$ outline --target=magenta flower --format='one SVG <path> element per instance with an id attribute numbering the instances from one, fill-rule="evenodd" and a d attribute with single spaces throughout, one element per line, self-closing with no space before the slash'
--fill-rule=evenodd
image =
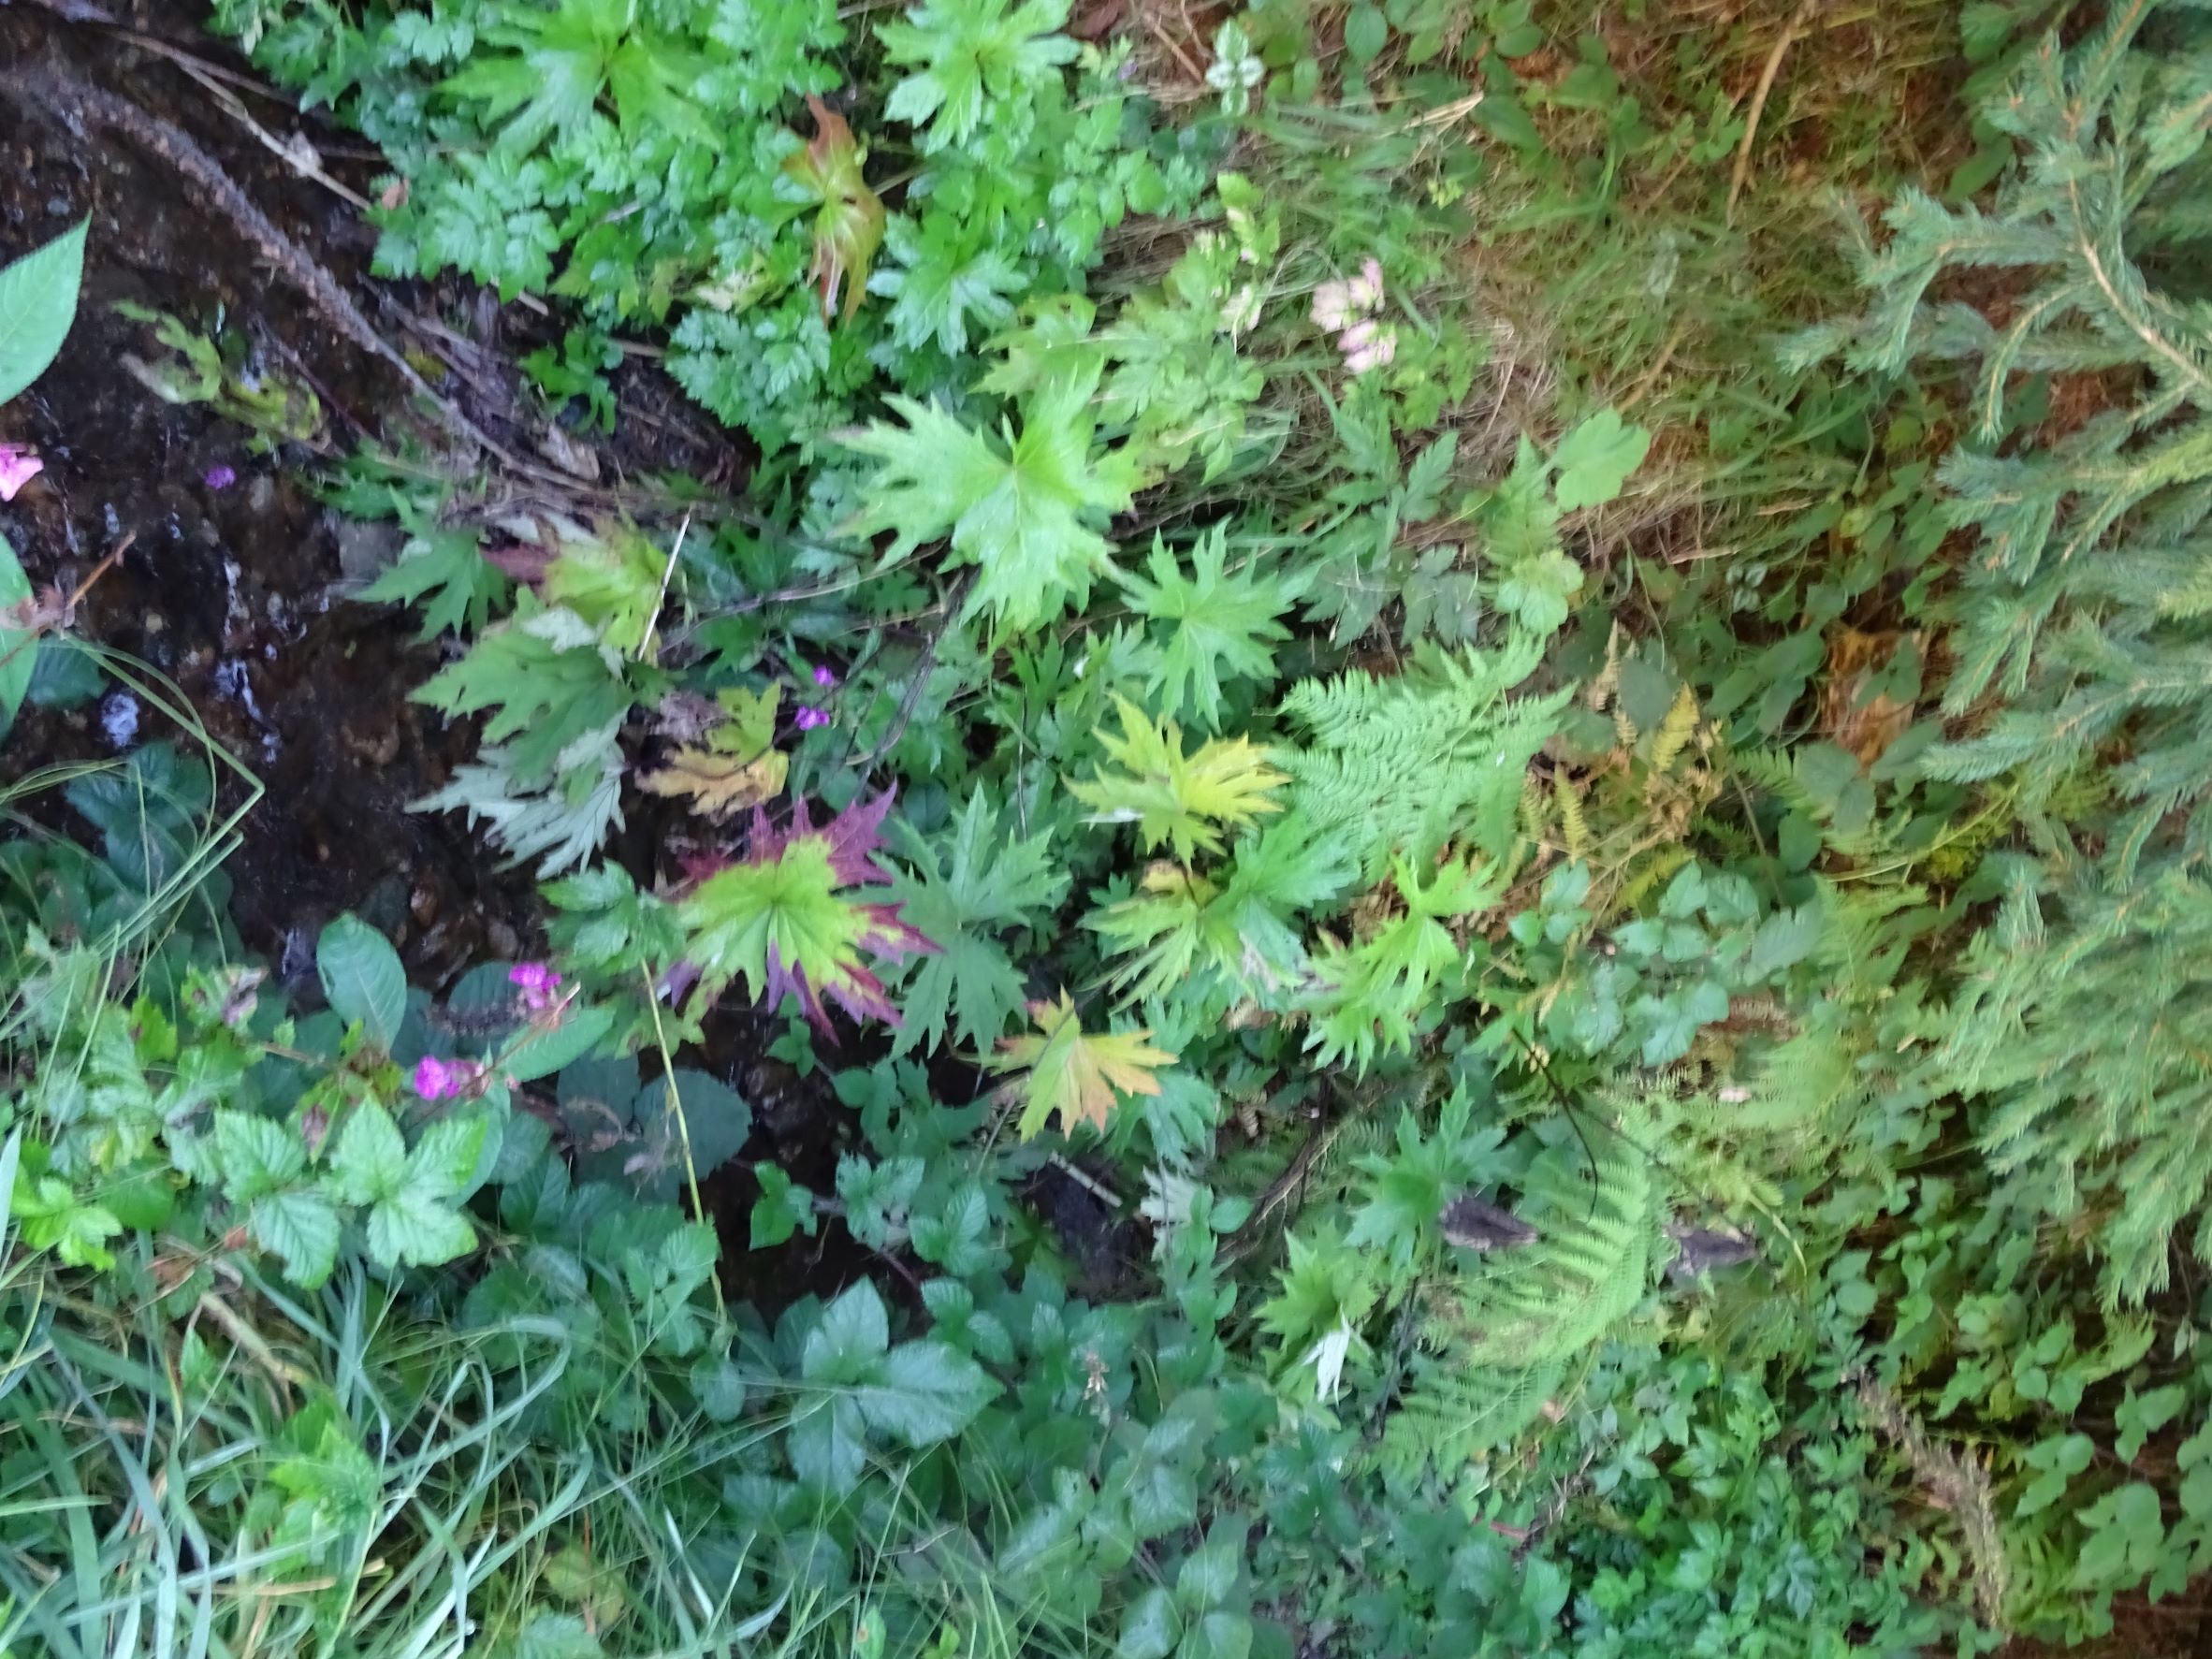
<path id="1" fill-rule="evenodd" d="M 533 1012 L 542 1011 L 553 1005 L 562 977 L 545 963 L 521 963 L 510 968 L 509 982 L 519 989 L 524 1006 Z"/>
<path id="2" fill-rule="evenodd" d="M 473 1085 L 485 1070 L 481 1064 L 465 1060 L 444 1061 L 432 1056 L 425 1056 L 416 1066 L 413 1078 L 415 1093 L 427 1102 L 459 1097 Z"/>
<path id="3" fill-rule="evenodd" d="M 43 462 L 35 450 L 27 447 L 0 443 L 0 502 L 11 502 L 25 483 L 44 471 Z"/>
<path id="4" fill-rule="evenodd" d="M 837 677 L 832 669 L 825 665 L 815 667 L 812 672 L 812 678 L 816 686 L 825 689 L 834 688 L 837 682 Z"/>
<path id="5" fill-rule="evenodd" d="M 218 491 L 227 488 L 236 483 L 237 475 L 234 469 L 227 465 L 219 464 L 208 470 L 204 476 L 204 481 L 209 488 Z"/>
<path id="6" fill-rule="evenodd" d="M 797 709 L 794 719 L 795 727 L 802 732 L 815 730 L 828 725 L 832 720 L 826 711 L 811 706 L 802 706 Z"/>

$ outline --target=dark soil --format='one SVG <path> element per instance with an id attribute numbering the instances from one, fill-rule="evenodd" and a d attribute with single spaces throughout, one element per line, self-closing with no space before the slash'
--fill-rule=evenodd
<path id="1" fill-rule="evenodd" d="M 73 589 L 125 541 L 129 550 L 86 593 L 73 631 L 152 665 L 176 683 L 201 723 L 264 783 L 231 864 L 234 917 L 246 946 L 274 963 L 306 962 L 323 923 L 350 909 L 394 937 L 419 982 L 440 985 L 476 961 L 527 953 L 535 908 L 528 871 L 507 871 L 458 816 L 408 810 L 475 750 L 475 731 L 406 700 L 441 662 L 405 614 L 349 597 L 399 546 L 396 527 L 349 524 L 316 499 L 314 479 L 358 438 L 420 429 L 397 373 L 354 343 L 158 153 L 7 97 L 0 85 L 0 260 L 17 257 L 90 216 L 85 274 L 76 326 L 51 370 L 0 414 L 0 440 L 36 446 L 47 471 L 0 510 L 0 525 L 36 588 Z M 109 10 L 140 38 L 31 0 L 0 0 L 0 73 L 51 64 L 83 84 L 119 94 L 188 137 L 392 339 L 414 314 L 444 317 L 466 374 L 446 383 L 473 417 L 512 434 L 519 421 L 513 357 L 536 325 L 459 284 L 431 290 L 369 280 L 374 233 L 351 205 L 279 160 L 146 36 L 233 72 L 246 65 L 199 28 L 206 7 L 190 0 Z M 735 1008 L 716 1014 L 707 1052 L 680 1056 L 730 1081 L 754 1106 L 758 1128 L 744 1155 L 706 1183 L 733 1293 L 776 1308 L 810 1290 L 828 1293 L 878 1265 L 838 1228 L 763 1254 L 748 1251 L 753 1159 L 772 1157 L 826 1193 L 853 1127 L 819 1071 L 806 1078 L 764 1054 L 782 1021 Z M 163 357 L 150 326 L 117 313 L 119 301 L 165 312 L 222 341 L 254 371 L 311 386 L 327 415 L 323 439 L 256 453 L 250 430 L 205 407 L 163 403 L 124 364 Z M 108 759 L 166 736 L 191 752 L 197 739 L 117 685 L 67 712 L 27 706 L 0 747 L 0 781 L 60 762 Z M 742 457 L 688 410 L 648 360 L 618 376 L 624 419 L 603 458 L 616 476 L 669 467 L 725 482 Z M 374 163 L 354 137 L 303 120 L 283 100 L 249 95 L 255 119 L 283 138 L 303 131 L 327 166 L 363 193 L 373 189 Z M 640 816 L 622 846 L 648 880 L 666 825 Z M 84 833 L 56 792 L 26 804 L 28 816 L 65 835 Z"/>
<path id="2" fill-rule="evenodd" d="M 77 323 L 54 367 L 0 415 L 0 437 L 37 446 L 47 469 L 0 517 L 34 584 L 73 587 L 126 537 L 131 550 L 93 586 L 77 616 L 80 633 L 149 662 L 177 682 L 210 732 L 260 777 L 268 793 L 244 825 L 245 846 L 234 861 L 236 918 L 247 944 L 276 960 L 341 910 L 356 909 L 395 935 L 416 970 L 432 979 L 518 948 L 529 882 L 499 870 L 458 820 L 407 810 L 473 749 L 472 734 L 403 699 L 437 664 L 395 612 L 349 603 L 347 571 L 392 549 L 341 524 L 313 495 L 305 453 L 251 454 L 246 430 L 207 409 L 161 403 L 123 365 L 124 356 L 161 357 L 148 326 L 116 314 L 117 301 L 134 302 L 236 337 L 252 366 L 313 385 L 337 433 L 397 402 L 397 377 L 343 340 L 162 161 L 101 133 L 80 134 L 21 103 L 0 101 L 0 256 L 24 253 L 89 215 L 88 259 Z M 0 75 L 30 62 L 58 62 L 87 83 L 118 91 L 191 135 L 280 226 L 352 287 L 365 268 L 373 234 L 343 200 L 295 174 L 221 111 L 181 69 L 103 31 L 21 3 L 0 7 Z M 67 715 L 29 710 L 0 753 L 0 771 L 19 777 L 45 762 L 102 756 L 167 733 L 162 717 L 122 691 Z M 226 61 L 216 44 L 158 15 L 144 25 L 211 61 Z M 262 119 L 287 134 L 297 120 L 272 104 Z"/>

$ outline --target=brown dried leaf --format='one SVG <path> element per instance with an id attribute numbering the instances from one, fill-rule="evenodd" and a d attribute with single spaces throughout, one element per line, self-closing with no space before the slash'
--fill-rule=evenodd
<path id="1" fill-rule="evenodd" d="M 772 749 L 749 760 L 737 755 L 701 748 L 684 748 L 675 750 L 662 769 L 640 776 L 640 785 L 648 792 L 667 797 L 690 797 L 692 810 L 719 819 L 770 800 L 784 789 L 788 769 L 788 756 Z"/>

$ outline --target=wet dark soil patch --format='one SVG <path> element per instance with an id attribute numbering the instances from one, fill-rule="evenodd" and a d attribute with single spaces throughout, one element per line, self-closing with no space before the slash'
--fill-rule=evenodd
<path id="1" fill-rule="evenodd" d="M 315 496 L 313 481 L 353 439 L 415 424 L 400 375 L 347 336 L 164 157 L 127 137 L 8 99 L 0 90 L 0 259 L 10 258 L 90 218 L 85 276 L 76 327 L 50 372 L 0 414 L 0 440 L 36 446 L 47 468 L 0 516 L 34 585 L 72 589 L 127 540 L 128 551 L 90 588 L 74 632 L 151 664 L 176 684 L 206 730 L 266 786 L 229 866 L 240 936 L 273 964 L 300 963 L 299 988 L 313 997 L 312 940 L 331 914 L 353 909 L 397 940 L 417 980 L 436 986 L 477 961 L 529 953 L 537 910 L 528 872 L 507 872 L 457 816 L 407 810 L 475 751 L 475 732 L 405 700 L 440 661 L 404 615 L 347 597 L 398 549 L 392 528 L 345 523 Z M 24 0 L 0 0 L 0 78 L 33 65 L 127 99 L 196 146 L 391 339 L 425 316 L 451 368 L 440 389 L 519 453 L 545 452 L 515 358 L 554 332 L 550 324 L 462 284 L 395 284 L 368 279 L 375 235 L 351 206 L 271 154 L 173 64 L 111 31 Z M 822 1070 L 804 1074 L 768 1054 L 782 1019 L 732 1007 L 710 1018 L 705 1050 L 678 1056 L 731 1084 L 752 1108 L 754 1130 L 739 1157 L 702 1176 L 702 1199 L 723 1238 L 725 1287 L 770 1310 L 866 1276 L 918 1305 L 915 1273 L 860 1245 L 834 1220 L 771 1251 L 749 1250 L 755 1161 L 771 1158 L 820 1195 L 835 1194 L 837 1162 L 859 1145 L 858 1114 L 838 1103 Z M 154 397 L 124 362 L 161 356 L 149 324 L 118 313 L 119 302 L 164 312 L 213 334 L 252 374 L 293 377 L 311 387 L 327 414 L 326 442 L 254 449 L 247 429 L 203 405 L 173 406 Z M 597 451 L 611 483 L 668 468 L 725 488 L 741 476 L 749 455 L 688 402 L 642 351 L 614 374 L 620 413 L 615 438 Z M 194 740 L 119 687 L 69 710 L 28 708 L 0 745 L 0 779 L 59 762 L 114 757 L 150 739 Z M 281 138 L 303 130 L 327 166 L 368 193 L 377 169 L 356 138 L 303 120 L 278 100 L 254 101 L 254 115 Z M 124 21 L 225 69 L 245 66 L 200 29 L 204 7 L 181 0 L 131 8 Z M 687 825 L 644 801 L 609 851 L 649 880 Z M 66 835 L 84 832 L 55 793 L 28 805 L 30 814 Z M 880 1061 L 881 1042 L 845 1032 L 833 1068 Z M 964 1099 L 979 1085 L 966 1073 L 947 1099 Z M 1084 1216 L 1073 1232 L 1103 1236 L 1096 1218 Z"/>
<path id="2" fill-rule="evenodd" d="M 309 489 L 309 456 L 293 445 L 269 456 L 250 453 L 245 429 L 203 407 L 162 403 L 124 367 L 125 356 L 159 357 L 148 326 L 118 314 L 118 301 L 171 313 L 204 329 L 221 320 L 252 371 L 309 378 L 327 405 L 367 415 L 397 403 L 396 375 L 346 342 L 163 162 L 103 133 L 76 133 L 51 115 L 0 102 L 0 255 L 12 257 L 90 217 L 86 270 L 77 324 L 51 371 L 0 415 L 0 437 L 38 447 L 47 469 L 0 517 L 34 584 L 73 587 L 127 536 L 131 550 L 95 584 L 78 613 L 79 633 L 151 663 L 178 683 L 207 729 L 261 778 L 268 793 L 244 825 L 233 910 L 247 943 L 273 959 L 339 910 L 357 909 L 394 933 L 419 971 L 441 977 L 477 956 L 514 953 L 527 912 L 528 881 L 500 872 L 458 821 L 406 810 L 473 747 L 471 735 L 403 698 L 436 664 L 400 618 L 346 601 L 341 525 Z M 121 92 L 193 137 L 279 226 L 350 285 L 365 266 L 373 235 L 342 200 L 294 174 L 217 110 L 181 71 L 101 32 L 21 4 L 0 10 L 0 71 L 55 62 L 89 84 Z M 0 769 L 17 777 L 51 761 L 105 756 L 167 733 L 162 716 L 122 692 L 68 714 L 29 712 L 0 751 Z M 153 25 L 212 59 L 221 51 L 179 24 L 198 8 L 180 6 Z"/>

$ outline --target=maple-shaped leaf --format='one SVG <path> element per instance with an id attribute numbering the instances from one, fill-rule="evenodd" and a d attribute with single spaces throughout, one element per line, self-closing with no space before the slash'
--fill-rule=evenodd
<path id="1" fill-rule="evenodd" d="M 923 147 L 932 149 L 966 140 L 982 120 L 987 102 L 1007 102 L 1048 79 L 1080 53 L 1077 42 L 1055 33 L 1068 21 L 1069 0 L 1028 0 L 1011 7 L 1004 0 L 937 0 L 906 12 L 905 21 L 880 24 L 876 33 L 891 64 L 921 66 L 894 88 L 884 109 L 888 117 L 915 124 L 931 124 Z"/>
<path id="2" fill-rule="evenodd" d="M 668 556 L 631 526 L 619 525 L 596 535 L 576 535 L 562 540 L 559 553 L 546 567 L 542 582 L 543 595 L 551 604 L 566 607 L 590 623 L 609 648 L 625 657 L 638 650 L 662 604 Z"/>
<path id="3" fill-rule="evenodd" d="M 1409 1047 L 1415 1026 L 1427 1008 L 1429 990 L 1461 961 L 1462 950 L 1444 920 L 1487 909 L 1502 895 L 1505 881 L 1499 868 L 1465 859 L 1446 859 L 1423 882 L 1418 870 L 1392 857 L 1393 878 L 1404 911 L 1358 945 L 1330 953 L 1314 964 L 1316 990 L 1308 1047 L 1318 1049 L 1321 1064 L 1347 1057 L 1363 1072 L 1378 1050 Z"/>
<path id="4" fill-rule="evenodd" d="M 783 161 L 783 172 L 821 204 L 814 222 L 811 274 L 820 294 L 823 321 L 841 315 L 848 320 L 857 310 L 868 284 L 869 266 L 885 232 L 886 214 L 882 201 L 866 183 L 863 168 L 867 152 L 854 138 L 848 123 L 811 93 L 806 99 L 817 129 L 816 137 Z"/>
<path id="5" fill-rule="evenodd" d="M 486 123 L 505 122 L 497 141 L 502 150 L 517 153 L 533 151 L 550 135 L 571 136 L 589 120 L 603 93 L 612 95 L 623 131 L 662 127 L 710 147 L 720 141 L 690 94 L 709 66 L 702 57 L 656 34 L 638 30 L 638 0 L 566 0 L 551 12 L 525 7 L 505 10 L 503 23 L 483 31 L 483 45 L 508 50 L 475 53 L 466 68 L 442 81 L 440 91 L 455 103 L 481 103 Z"/>
<path id="6" fill-rule="evenodd" d="M 671 752 L 662 766 L 639 776 L 638 783 L 646 792 L 666 797 L 689 797 L 692 809 L 709 818 L 723 819 L 741 809 L 761 806 L 781 793 L 787 781 L 789 756 L 773 749 L 749 759 L 739 754 L 699 747 L 684 747 Z"/>
<path id="7" fill-rule="evenodd" d="M 1027 1072 L 1004 1086 L 1009 1095 L 1023 1101 L 1016 1130 L 1025 1140 L 1041 1131 L 1050 1116 L 1057 1113 L 1063 1133 L 1081 1121 L 1105 1128 L 1118 1094 L 1157 1096 L 1162 1088 L 1154 1070 L 1173 1062 L 1175 1055 L 1149 1045 L 1150 1030 L 1085 1034 L 1065 989 L 1056 1001 L 1032 1001 L 1028 1010 L 1039 1029 L 1034 1033 L 1000 1040 L 1000 1053 L 989 1058 L 993 1070 Z"/>
<path id="8" fill-rule="evenodd" d="M 761 806 L 781 793 L 788 778 L 789 756 L 772 747 L 774 719 L 782 688 L 773 684 L 759 694 L 738 688 L 726 689 L 718 697 L 724 718 L 702 734 L 704 742 L 676 748 L 661 768 L 639 776 L 640 787 L 660 796 L 691 798 L 692 809 L 711 818 L 726 818 L 737 810 Z"/>
<path id="9" fill-rule="evenodd" d="M 404 544 L 397 560 L 355 597 L 364 602 L 419 604 L 424 616 L 419 639 L 426 642 L 444 633 L 482 632 L 493 605 L 503 601 L 511 586 L 505 574 L 480 550 L 478 533 L 472 530 L 445 530 L 425 525 Z"/>
<path id="10" fill-rule="evenodd" d="M 1181 729 L 1171 720 L 1152 721 L 1138 706 L 1116 694 L 1123 733 L 1118 739 L 1101 729 L 1093 733 L 1118 771 L 1097 770 L 1089 781 L 1070 780 L 1071 793 L 1092 808 L 1092 822 L 1135 822 L 1146 850 L 1165 840 L 1171 844 L 1179 860 L 1187 864 L 1196 849 L 1219 852 L 1223 843 L 1216 825 L 1241 828 L 1254 823 L 1259 815 L 1282 809 L 1271 792 L 1290 779 L 1266 764 L 1264 750 L 1247 739 L 1209 739 L 1191 754 L 1183 752 Z"/>
<path id="11" fill-rule="evenodd" d="M 1068 888 L 1068 873 L 1052 863 L 1046 833 L 1025 838 L 1000 827 L 998 811 L 979 787 L 946 832 L 933 842 L 903 821 L 892 821 L 888 837 L 911 869 L 892 886 L 904 918 L 939 944 L 941 953 L 921 960 L 906 990 L 903 1026 L 892 1052 L 936 1046 L 951 1030 L 964 1046 L 980 1050 L 995 1042 L 1024 1001 L 1023 975 L 996 934 L 1031 924 L 1059 902 Z"/>
<path id="12" fill-rule="evenodd" d="M 902 558 L 923 543 L 950 535 L 949 564 L 979 567 L 967 614 L 988 610 L 1005 631 L 1028 629 L 1087 599 L 1094 576 L 1110 570 L 1110 545 L 1092 523 L 1129 505 L 1139 474 L 1122 451 L 1093 451 L 1095 373 L 1054 380 L 1026 399 L 1020 433 L 1007 422 L 998 444 L 937 408 L 895 396 L 887 400 L 907 424 L 903 428 L 880 421 L 843 436 L 847 444 L 884 463 L 866 487 L 867 503 L 849 527 L 858 534 L 895 531 L 889 557 Z"/>
<path id="13" fill-rule="evenodd" d="M 1648 429 L 1623 422 L 1618 414 L 1608 407 L 1588 417 L 1563 438 L 1551 460 L 1559 474 L 1554 489 L 1556 503 L 1563 511 L 1607 503 L 1618 496 L 1628 476 L 1643 462 L 1652 440 Z"/>
<path id="14" fill-rule="evenodd" d="M 891 222 L 887 237 L 897 264 L 876 272 L 869 290 L 894 300 L 889 318 L 895 341 L 911 351 L 932 344 L 951 357 L 968 350 L 971 320 L 984 333 L 1011 320 L 1015 310 L 1009 297 L 1022 294 L 1030 279 L 990 242 L 986 234 L 957 225 L 949 214 L 931 212 L 919 226 L 903 216 Z"/>
<path id="15" fill-rule="evenodd" d="M 477 637 L 465 656 L 419 687 L 411 697 L 456 715 L 494 709 L 483 731 L 486 745 L 507 745 L 508 764 L 515 778 L 526 788 L 541 787 L 561 769 L 561 755 L 580 740 L 619 721 L 635 701 L 619 656 L 601 640 L 596 629 L 566 607 L 543 608 L 525 592 L 513 618 Z"/>
<path id="16" fill-rule="evenodd" d="M 1356 876 L 1356 866 L 1332 837 L 1317 836 L 1295 813 L 1241 839 L 1225 879 L 1211 878 L 1162 860 L 1147 868 L 1132 896 L 1094 912 L 1084 924 L 1105 938 L 1119 961 L 1108 979 L 1127 1003 L 1169 994 L 1196 978 L 1220 978 L 1252 995 L 1266 994 L 1298 979 L 1306 956 L 1292 917 L 1335 897 Z"/>
<path id="17" fill-rule="evenodd" d="M 1186 577 L 1162 540 L 1157 536 L 1148 560 L 1151 581 L 1125 572 L 1119 579 L 1136 611 L 1171 625 L 1146 689 L 1165 695 L 1161 706 L 1171 713 L 1189 708 L 1209 730 L 1219 731 L 1222 676 L 1271 683 L 1275 677 L 1271 642 L 1288 639 L 1290 632 L 1274 618 L 1297 601 L 1302 585 L 1294 581 L 1264 582 L 1248 572 L 1226 575 L 1225 531 L 1218 527 L 1191 548 L 1194 575 Z"/>
<path id="18" fill-rule="evenodd" d="M 856 1019 L 876 1017 L 896 1026 L 900 1017 L 867 960 L 936 950 L 936 944 L 900 918 L 896 903 L 864 902 L 848 890 L 893 879 L 873 858 L 893 796 L 889 791 L 872 802 L 857 803 L 822 827 L 814 826 L 803 799 L 795 804 L 791 823 L 780 830 L 756 807 L 747 859 L 706 877 L 677 908 L 689 955 L 699 970 L 699 999 L 709 1002 L 735 980 L 742 979 L 751 996 L 773 1009 L 793 997 L 818 1029 L 831 1030 L 822 998 L 829 996 Z"/>

